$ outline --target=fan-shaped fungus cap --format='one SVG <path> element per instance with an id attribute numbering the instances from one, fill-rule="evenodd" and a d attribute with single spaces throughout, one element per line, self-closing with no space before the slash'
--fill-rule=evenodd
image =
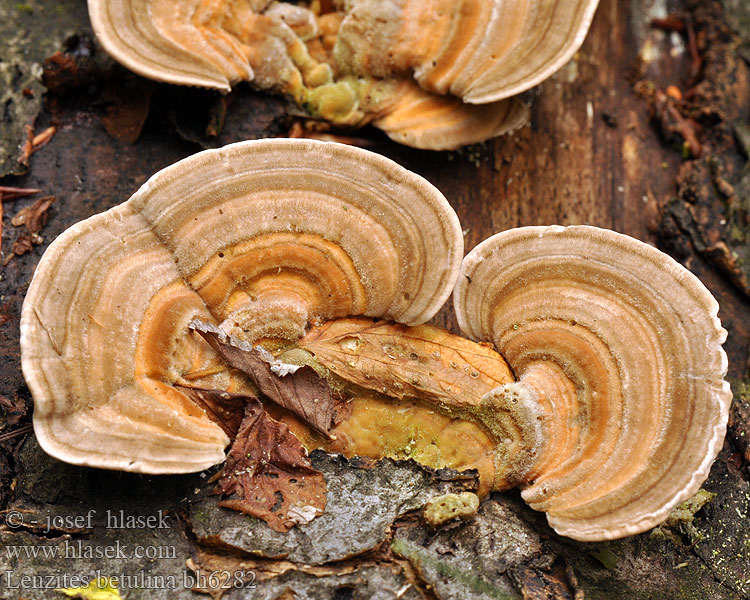
<path id="1" fill-rule="evenodd" d="M 463 104 L 460 99 L 450 96 L 440 96 L 429 93 L 408 80 L 402 80 L 398 93 L 394 95 L 394 102 L 384 110 L 384 115 L 373 120 L 372 124 L 382 130 L 395 141 L 411 147 L 435 150 L 452 150 L 468 144 L 481 142 L 520 128 L 528 122 L 529 109 L 519 98 L 512 98 L 488 104 L 478 105 Z"/>
<path id="2" fill-rule="evenodd" d="M 524 499 L 535 509 L 546 511 L 550 524 L 561 534 L 581 540 L 610 539 L 641 532 L 665 520 L 671 508 L 695 494 L 707 476 L 724 438 L 731 395 L 725 376 L 728 362 L 721 345 L 727 336 L 717 317 L 718 304 L 697 278 L 672 259 L 652 247 L 624 235 L 591 227 L 526 227 L 497 234 L 476 247 L 465 258 L 453 297 L 460 328 L 471 337 L 493 342 L 517 374 L 521 401 L 538 404 L 543 431 L 535 460 L 522 481 Z"/>
<path id="3" fill-rule="evenodd" d="M 23 306 L 21 321 L 22 369 L 35 401 L 34 428 L 41 446 L 50 454 L 68 462 L 124 470 L 155 473 L 197 471 L 224 460 L 225 433 L 171 384 L 189 380 L 203 388 L 242 392 L 245 380 L 230 374 L 207 343 L 186 328 L 193 317 L 220 324 L 242 340 L 267 335 L 294 337 L 302 334 L 307 321 L 359 314 L 386 317 L 414 324 L 430 319 L 453 289 L 463 251 L 462 233 L 456 216 L 442 195 L 429 183 L 387 159 L 357 148 L 307 140 L 262 140 L 199 153 L 157 173 L 124 204 L 72 226 L 50 245 L 38 266 Z"/>
<path id="4" fill-rule="evenodd" d="M 458 3 L 452 0 L 350 0 L 345 20 L 341 24 L 335 51 L 336 60 L 343 70 L 382 77 L 413 71 L 415 78 L 424 89 L 440 94 L 449 93 L 473 104 L 493 102 L 523 92 L 549 77 L 570 59 L 583 42 L 599 0 L 471 0 Z"/>
<path id="5" fill-rule="evenodd" d="M 109 2 L 93 0 L 88 3 L 89 14 L 94 32 L 112 57 L 132 71 L 149 78 L 170 83 L 214 88 L 229 91 L 231 83 L 240 79 L 253 77 L 252 68 L 238 54 L 236 45 L 217 32 L 197 28 L 190 23 L 188 11 L 195 10 L 195 2 L 162 3 L 151 3 L 146 0 L 134 0 L 130 2 Z M 158 26 L 163 19 L 174 22 L 175 35 L 165 34 Z"/>
<path id="6" fill-rule="evenodd" d="M 480 107 L 465 104 L 455 96 L 435 94 L 433 87 L 421 87 L 406 73 L 392 73 L 384 79 L 368 71 L 362 64 L 352 65 L 346 52 L 336 50 L 339 24 L 352 22 L 343 11 L 319 15 L 301 5 L 276 2 L 235 3 L 198 1 L 174 3 L 170 0 L 88 0 L 93 28 L 102 44 L 113 57 L 132 70 L 152 79 L 178 84 L 211 87 L 226 91 L 237 81 L 248 80 L 257 88 L 286 94 L 313 117 L 323 119 L 339 126 L 357 127 L 372 123 L 400 143 L 427 149 L 451 149 L 490 138 L 516 129 L 528 121 L 528 109 L 519 99 L 486 102 Z M 372 39 L 368 35 L 353 40 L 351 27 L 343 45 L 364 53 Z M 391 21 L 398 23 L 405 16 L 389 3 Z M 419 31 L 418 39 L 433 38 L 440 32 Z M 356 5 L 355 17 L 363 7 Z M 523 56 L 523 65 L 529 63 L 528 57 Z M 379 62 L 372 63 L 377 72 Z"/>

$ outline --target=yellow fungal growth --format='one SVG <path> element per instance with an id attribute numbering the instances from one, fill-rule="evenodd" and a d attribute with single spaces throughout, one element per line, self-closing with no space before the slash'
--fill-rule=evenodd
<path id="1" fill-rule="evenodd" d="M 469 519 L 475 516 L 479 507 L 479 499 L 476 494 L 469 492 L 464 492 L 459 494 L 455 494 L 451 493 L 436 497 L 427 502 L 423 511 L 423 517 L 426 522 L 433 527 L 438 527 L 444 523 L 456 518 L 465 519 Z"/>

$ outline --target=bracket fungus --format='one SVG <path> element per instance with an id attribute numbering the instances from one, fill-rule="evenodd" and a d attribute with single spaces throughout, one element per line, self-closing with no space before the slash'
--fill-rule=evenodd
<path id="1" fill-rule="evenodd" d="M 583 540 L 611 539 L 643 531 L 666 519 L 671 508 L 697 492 L 722 444 L 731 399 L 717 302 L 692 274 L 657 249 L 622 235 L 591 227 L 528 227 L 497 234 L 473 249 L 462 262 L 463 240 L 458 219 L 443 196 L 429 183 L 387 159 L 357 148 L 308 140 L 262 140 L 199 153 L 157 173 L 125 203 L 71 227 L 51 244 L 38 266 L 24 304 L 21 321 L 22 368 L 35 402 L 34 427 L 41 446 L 56 458 L 78 464 L 148 473 L 192 472 L 218 464 L 234 435 L 218 490 L 235 497 L 222 503 L 265 519 L 279 531 L 310 520 L 325 506 L 325 483 L 304 452 L 318 447 L 352 456 L 412 458 L 429 467 L 478 470 L 480 495 L 520 485 L 525 501 L 545 513 L 558 533 Z M 425 323 L 439 310 L 452 291 L 460 328 L 477 343 Z M 271 491 L 284 483 L 281 511 Z"/>
<path id="2" fill-rule="evenodd" d="M 337 0 L 333 2 L 290 3 L 262 0 L 240 3 L 228 0 L 180 2 L 169 0 L 88 0 L 89 12 L 96 35 L 110 55 L 133 71 L 150 78 L 176 84 L 207 87 L 227 91 L 238 81 L 250 81 L 255 88 L 285 94 L 309 115 L 342 126 L 356 127 L 371 123 L 400 143 L 427 149 L 449 149 L 485 140 L 518 128 L 528 120 L 528 109 L 516 95 L 544 80 L 571 58 L 583 41 L 599 0 L 468 0 L 458 3 L 445 0 Z"/>
<path id="3" fill-rule="evenodd" d="M 49 246 L 37 268 L 24 303 L 21 319 L 22 369 L 35 401 L 34 426 L 40 445 L 50 454 L 71 463 L 149 473 L 195 472 L 221 462 L 229 439 L 175 384 L 240 393 L 249 389 L 247 379 L 226 369 L 217 353 L 195 333 L 188 333 L 188 324 L 195 318 L 218 325 L 241 340 L 269 336 L 294 339 L 303 333 L 307 322 L 359 314 L 386 317 L 416 325 L 433 317 L 452 291 L 463 254 L 463 239 L 457 217 L 442 195 L 429 183 L 387 159 L 357 148 L 308 140 L 267 140 L 240 143 L 194 155 L 157 173 L 125 203 L 70 227 Z"/>
<path id="4" fill-rule="evenodd" d="M 465 258 L 453 298 L 460 329 L 474 339 L 490 340 L 509 362 L 520 382 L 507 389 L 517 404 L 533 408 L 541 428 L 533 458 L 520 481 L 523 499 L 535 509 L 546 511 L 551 526 L 561 534 L 581 540 L 611 539 L 644 531 L 665 520 L 672 508 L 697 493 L 723 443 L 732 394 L 726 381 L 727 357 L 721 346 L 727 336 L 717 317 L 718 303 L 697 278 L 671 258 L 648 245 L 618 233 L 586 226 L 570 227 L 525 227 L 494 235 L 473 249 Z M 515 424 L 520 430 L 529 429 L 527 410 L 520 412 Z"/>

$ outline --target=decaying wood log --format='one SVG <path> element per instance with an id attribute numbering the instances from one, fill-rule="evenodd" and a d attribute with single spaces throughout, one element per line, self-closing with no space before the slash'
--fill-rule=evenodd
<path id="1" fill-rule="evenodd" d="M 124 598 L 192 598 L 191 587 L 211 591 L 210 574 L 227 570 L 234 578 L 225 598 L 703 598 L 708 600 L 750 598 L 750 420 L 750 379 L 748 374 L 750 247 L 750 87 L 746 30 L 743 43 L 732 29 L 748 25 L 745 3 L 731 0 L 731 27 L 721 4 L 713 0 L 676 0 L 665 3 L 648 0 L 602 0 L 586 42 L 571 62 L 527 96 L 532 103 L 532 123 L 513 135 L 456 152 L 434 153 L 397 146 L 377 131 L 337 132 L 425 176 L 443 192 L 460 216 L 468 249 L 494 232 L 521 225 L 585 223 L 612 228 L 659 246 L 696 273 L 718 298 L 728 338 L 729 372 L 735 394 L 727 440 L 702 494 L 655 531 L 613 542 L 588 544 L 560 538 L 513 492 L 495 495 L 483 503 L 475 520 L 431 531 L 419 518 L 419 507 L 436 494 L 472 489 L 476 482 L 469 476 L 426 471 L 410 463 L 367 464 L 315 453 L 313 463 L 327 478 L 329 495 L 327 514 L 281 535 L 262 522 L 218 508 L 206 475 L 150 477 L 63 465 L 42 453 L 29 430 L 31 401 L 20 370 L 18 322 L 24 294 L 44 247 L 68 226 L 127 199 L 153 172 L 200 149 L 243 139 L 306 132 L 302 122 L 286 114 L 285 102 L 241 87 L 229 95 L 145 82 L 99 55 L 79 2 L 64 0 L 58 3 L 4 4 L 29 36 L 48 36 L 49 22 L 64 18 L 43 58 L 61 50 L 46 63 L 46 103 L 22 114 L 6 109 L 8 130 L 31 123 L 38 134 L 55 125 L 55 135 L 29 158 L 28 174 L 0 179 L 0 185 L 39 189 L 58 199 L 49 209 L 42 243 L 0 269 L 0 519 L 0 597 L 4 599 L 64 597 L 48 587 L 76 587 L 73 576 L 122 576 L 118 588 Z M 7 256 L 20 233 L 10 219 L 35 199 L 20 198 L 4 205 L 3 250 Z M 13 555 L 23 546 L 52 548 L 71 557 Z M 446 307 L 434 322 L 457 332 L 451 307 Z M 37 71 L 24 61 L 18 71 L 25 79 Z M 19 43 L 0 25 L 8 48 Z M 43 93 L 36 78 L 29 94 Z M 145 549 L 142 559 L 130 554 L 137 547 Z"/>

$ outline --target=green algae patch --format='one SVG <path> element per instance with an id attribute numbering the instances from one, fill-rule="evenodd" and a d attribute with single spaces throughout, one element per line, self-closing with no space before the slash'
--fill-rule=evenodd
<path id="1" fill-rule="evenodd" d="M 420 572 L 426 568 L 434 570 L 442 577 L 454 580 L 475 592 L 480 593 L 497 600 L 515 600 L 515 597 L 509 595 L 495 587 L 484 579 L 453 565 L 431 556 L 418 546 L 397 537 L 391 544 L 391 550 L 398 556 L 407 560 Z"/>

